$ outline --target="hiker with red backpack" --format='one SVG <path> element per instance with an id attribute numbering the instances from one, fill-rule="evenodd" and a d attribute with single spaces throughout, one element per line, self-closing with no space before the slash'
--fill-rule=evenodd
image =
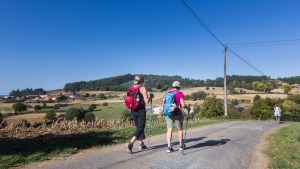
<path id="1" fill-rule="evenodd" d="M 144 131 L 146 122 L 146 113 L 145 104 L 150 102 L 154 96 L 151 92 L 149 97 L 148 98 L 147 90 L 142 84 L 144 83 L 144 79 L 142 75 L 136 75 L 134 79 L 133 86 L 130 86 L 127 92 L 127 94 L 125 100 L 126 107 L 131 110 L 131 115 L 133 119 L 136 128 L 129 143 L 126 144 L 126 149 L 128 153 L 132 153 L 132 151 L 133 145 L 136 140 L 140 140 L 140 144 L 139 149 L 142 150 L 147 149 L 147 147 L 144 143 L 143 140 L 145 139 L 145 135 Z"/>
<path id="2" fill-rule="evenodd" d="M 171 138 L 172 140 L 172 135 L 173 123 L 175 122 L 178 132 L 179 150 L 182 152 L 185 146 L 183 142 L 183 123 L 184 119 L 182 109 L 180 108 L 186 108 L 188 111 L 192 108 L 186 104 L 184 100 L 184 94 L 180 91 L 179 91 L 181 87 L 179 81 L 174 81 L 172 85 L 172 89 L 165 94 L 164 101 L 164 109 L 163 113 L 165 117 L 167 125 L 167 142 L 168 146 L 167 151 L 169 153 L 173 152 L 174 150 L 172 147 Z"/>

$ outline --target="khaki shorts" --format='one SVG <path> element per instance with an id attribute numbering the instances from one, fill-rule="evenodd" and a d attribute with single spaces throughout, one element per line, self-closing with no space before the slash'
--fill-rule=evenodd
<path id="1" fill-rule="evenodd" d="M 166 121 L 167 125 L 167 128 L 173 128 L 173 123 L 175 122 L 177 129 L 179 130 L 183 129 L 183 121 L 184 119 L 182 115 L 174 115 L 170 116 L 165 116 Z"/>

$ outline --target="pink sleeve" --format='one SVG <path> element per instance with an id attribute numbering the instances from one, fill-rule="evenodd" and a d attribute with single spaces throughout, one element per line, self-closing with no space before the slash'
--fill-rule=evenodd
<path id="1" fill-rule="evenodd" d="M 176 105 L 179 106 L 180 106 L 180 99 L 184 99 L 184 96 L 182 92 L 178 92 L 175 96 L 176 101 Z"/>

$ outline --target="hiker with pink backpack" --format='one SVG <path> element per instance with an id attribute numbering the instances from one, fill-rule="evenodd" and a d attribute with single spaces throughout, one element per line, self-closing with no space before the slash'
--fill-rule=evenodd
<path id="1" fill-rule="evenodd" d="M 131 115 L 133 119 L 136 128 L 129 143 L 126 144 L 126 149 L 128 153 L 132 153 L 133 143 L 137 140 L 141 141 L 140 142 L 139 149 L 142 150 L 147 149 L 147 147 L 144 143 L 143 140 L 145 139 L 145 135 L 144 131 L 146 122 L 146 113 L 145 104 L 151 102 L 151 101 L 154 96 L 151 92 L 149 97 L 148 98 L 147 90 L 143 85 L 144 81 L 144 77 L 141 75 L 135 75 L 133 85 L 129 87 L 125 100 L 126 107 L 131 110 Z"/>

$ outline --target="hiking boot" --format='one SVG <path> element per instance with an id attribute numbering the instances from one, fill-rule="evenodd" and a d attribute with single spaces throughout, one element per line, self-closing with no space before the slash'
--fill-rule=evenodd
<path id="1" fill-rule="evenodd" d="M 179 147 L 179 151 L 183 151 L 185 147 L 185 143 L 184 145 L 180 145 Z"/>
<path id="2" fill-rule="evenodd" d="M 132 152 L 133 144 L 131 143 L 127 143 L 126 146 L 126 151 L 131 154 L 132 154 Z"/>
<path id="3" fill-rule="evenodd" d="M 139 150 L 143 150 L 147 149 L 147 146 L 142 142 L 139 147 Z"/>
<path id="4" fill-rule="evenodd" d="M 174 151 L 175 150 L 171 147 L 168 147 L 167 152 L 168 153 L 170 153 Z"/>

